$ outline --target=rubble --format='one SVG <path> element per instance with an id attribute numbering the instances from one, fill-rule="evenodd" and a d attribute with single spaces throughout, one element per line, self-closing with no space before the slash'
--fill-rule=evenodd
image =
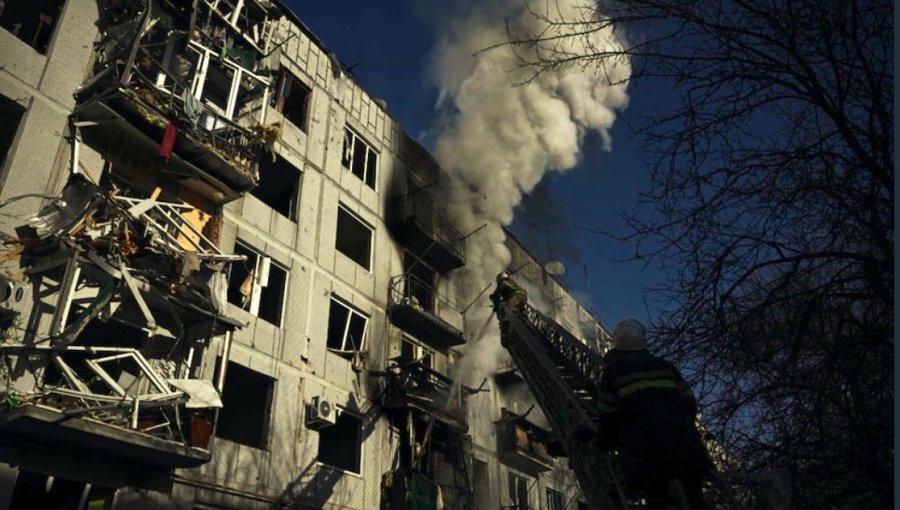
<path id="1" fill-rule="evenodd" d="M 194 446 L 184 428 L 197 421 L 198 411 L 222 407 L 218 392 L 210 381 L 201 379 L 199 359 L 210 338 L 244 326 L 226 313 L 227 266 L 245 257 L 225 254 L 202 232 L 212 216 L 189 205 L 158 200 L 159 188 L 146 198 L 121 196 L 117 190 L 105 191 L 75 173 L 60 194 L 16 231 L 18 238 L 7 240 L 6 280 L 7 299 L 33 291 L 34 305 L 52 310 L 50 319 L 27 328 L 15 321 L 16 315 L 28 316 L 27 306 L 5 308 L 13 319 L 5 322 L 0 352 L 9 367 L 18 362 L 46 363 L 42 382 L 29 389 L 20 387 L 6 392 L 0 415 L 0 428 L 15 427 L 16 419 L 40 420 L 45 416 L 57 415 L 67 419 L 80 418 Z M 52 294 L 59 298 L 54 304 L 43 296 Z"/>

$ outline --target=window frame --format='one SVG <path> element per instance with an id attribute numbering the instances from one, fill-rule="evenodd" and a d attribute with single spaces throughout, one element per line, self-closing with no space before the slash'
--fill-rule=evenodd
<path id="1" fill-rule="evenodd" d="M 342 306 L 348 311 L 347 317 L 344 324 L 344 329 L 341 342 L 341 349 L 329 346 L 330 335 L 330 331 L 326 331 L 326 349 L 331 352 L 344 355 L 364 351 L 367 343 L 368 330 L 371 317 L 338 296 L 331 293 L 329 301 L 329 312 L 328 321 L 330 330 L 331 312 L 331 307 L 335 304 Z M 352 318 L 354 314 L 363 319 L 364 323 L 360 345 L 357 350 L 346 349 L 348 341 L 348 335 Z"/>
<path id="2" fill-rule="evenodd" d="M 546 502 L 548 510 L 563 510 L 565 502 L 563 493 L 554 489 L 547 487 L 545 490 L 546 498 Z M 555 498 L 559 504 L 554 507 L 551 502 L 551 498 Z"/>
<path id="3" fill-rule="evenodd" d="M 290 278 L 290 269 L 253 247 L 248 242 L 236 238 L 235 247 L 240 246 L 245 250 L 256 255 L 255 264 L 248 274 L 253 275 L 253 281 L 249 304 L 242 306 L 228 299 L 229 303 L 242 309 L 257 318 L 267 323 L 280 328 L 283 324 Z M 258 315 L 264 289 L 268 288 L 269 281 L 273 267 L 284 272 L 284 286 L 280 298 L 280 308 L 277 322 L 272 322 Z M 229 290 L 231 287 L 233 266 L 229 270 Z M 266 274 L 265 284 L 261 284 L 259 275 Z"/>
<path id="4" fill-rule="evenodd" d="M 268 451 L 271 442 L 273 405 L 275 401 L 275 394 L 277 390 L 278 379 L 253 369 L 248 366 L 229 359 L 223 363 L 223 359 L 219 357 L 216 362 L 220 365 L 220 370 L 224 370 L 225 376 L 221 391 L 223 402 L 226 400 L 226 387 L 228 383 L 229 377 L 234 375 L 234 367 L 236 366 L 259 377 L 265 378 L 267 383 L 262 424 L 263 431 L 260 435 L 260 444 L 253 445 L 227 437 L 220 436 L 220 426 L 222 418 L 222 410 L 219 410 L 216 420 L 214 435 L 215 439 L 220 439 L 259 450 Z"/>
<path id="5" fill-rule="evenodd" d="M 324 430 L 328 430 L 328 427 L 319 431 L 320 441 L 317 449 L 315 461 L 317 465 L 333 470 L 359 477 L 363 477 L 363 468 L 365 464 L 364 454 L 365 452 L 364 445 L 365 439 L 363 436 L 363 427 L 364 423 L 363 416 L 349 411 L 344 406 L 335 406 L 335 410 L 338 419 L 345 415 L 352 417 L 358 421 L 356 447 L 356 462 L 359 471 L 355 471 L 321 461 L 319 457 L 322 444 L 321 436 Z"/>
<path id="6" fill-rule="evenodd" d="M 371 143 L 356 130 L 345 124 L 342 145 L 341 160 L 341 164 L 343 168 L 359 178 L 367 186 L 374 191 L 377 191 L 377 180 L 379 172 L 378 168 L 380 155 Z M 363 176 L 357 175 L 353 170 L 357 140 L 362 143 L 366 149 L 365 154 L 365 159 L 362 165 L 363 171 Z M 375 157 L 375 161 L 372 167 L 373 175 L 370 183 L 368 178 L 369 166 L 368 162 L 371 154 Z M 344 163 L 345 159 L 347 162 L 346 166 Z"/>
<path id="7" fill-rule="evenodd" d="M 345 256 L 364 269 L 371 272 L 374 264 L 374 256 L 375 228 L 350 209 L 350 208 L 339 202 L 338 207 L 338 211 L 336 219 L 335 244 L 335 250 Z M 350 255 L 338 248 L 338 237 L 340 233 L 340 215 L 342 211 L 346 214 L 353 220 L 357 222 L 369 232 L 369 241 L 367 261 L 367 265 L 362 265 Z"/>
<path id="8" fill-rule="evenodd" d="M 271 101 L 271 107 L 276 111 L 282 114 L 285 120 L 305 133 L 308 132 L 313 90 L 309 85 L 286 67 L 281 65 L 276 85 L 275 92 L 272 96 Z M 282 112 L 285 104 L 283 93 L 286 79 L 291 79 L 291 87 L 295 83 L 305 91 L 305 98 L 304 102 L 302 123 L 298 124 L 291 120 Z"/>
<path id="9" fill-rule="evenodd" d="M 407 361 L 420 360 L 420 363 L 424 366 L 432 370 L 435 370 L 435 361 L 437 353 L 438 352 L 423 345 L 424 344 L 414 337 L 404 332 L 401 336 L 401 350 L 400 354 L 403 358 L 403 350 L 404 344 L 412 346 L 413 360 L 404 360 Z"/>

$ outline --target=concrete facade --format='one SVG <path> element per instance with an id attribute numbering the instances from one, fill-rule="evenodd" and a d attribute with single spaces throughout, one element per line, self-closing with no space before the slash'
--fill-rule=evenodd
<path id="1" fill-rule="evenodd" d="M 226 312 L 246 326 L 228 334 L 211 337 L 198 369 L 204 379 L 226 385 L 228 378 L 221 365 L 239 365 L 272 380 L 270 395 L 248 394 L 243 398 L 268 401 L 262 446 L 252 446 L 220 437 L 211 439 L 212 460 L 197 467 L 170 469 L 168 482 L 152 488 L 128 486 L 90 467 L 78 481 L 114 489 L 104 506 L 89 506 L 85 495 L 75 508 L 156 509 L 238 509 L 289 508 L 382 509 L 384 475 L 396 468 L 402 457 L 404 423 L 380 409 L 381 373 L 403 352 L 404 335 L 418 338 L 422 354 L 430 352 L 433 371 L 452 377 L 463 346 L 436 349 L 416 331 L 404 331 L 391 322 L 391 278 L 404 274 L 405 245 L 396 238 L 392 221 L 394 200 L 440 172 L 426 152 L 411 140 L 378 103 L 340 70 L 336 61 L 292 15 L 286 13 L 272 24 L 271 48 L 280 48 L 258 64 L 271 72 L 268 86 L 274 89 L 278 69 L 286 69 L 309 90 L 305 127 L 297 125 L 269 106 L 259 124 L 282 124 L 279 139 L 258 157 L 283 159 L 300 177 L 292 220 L 249 192 L 215 210 L 225 219 L 218 240 L 219 249 L 231 254 L 239 242 L 286 271 L 279 326 L 231 303 Z M 0 27 L 0 94 L 26 109 L 2 167 L 0 201 L 27 194 L 57 195 L 75 170 L 101 180 L 120 169 L 103 144 L 91 140 L 90 125 L 81 126 L 86 138 L 78 143 L 78 161 L 72 160 L 75 130 L 68 121 L 77 105 L 72 93 L 92 74 L 101 5 L 92 0 L 66 0 L 45 56 Z M 468 396 L 465 465 L 475 509 L 514 508 L 509 485 L 515 476 L 527 485 L 527 509 L 580 509 L 581 496 L 565 458 L 551 459 L 547 470 L 537 475 L 516 470 L 499 460 L 495 429 L 504 409 L 523 414 L 531 398 L 522 383 L 501 383 L 489 373 L 482 392 Z M 540 293 L 547 313 L 594 348 L 602 349 L 605 334 L 595 318 L 540 266 L 514 238 L 508 238 L 513 267 L 524 267 L 516 276 Z M 308 427 L 309 404 L 318 398 L 359 419 L 358 470 L 334 468 L 320 461 L 322 431 Z M 66 480 L 91 460 L 61 457 L 37 467 L 5 460 L 0 466 L 0 508 L 25 508 L 15 501 L 17 477 L 24 469 Z M 351 353 L 328 347 L 331 310 L 334 300 L 366 320 L 363 344 Z M 336 248 L 340 210 L 348 213 L 371 232 L 368 268 Z M 348 127 L 378 155 L 374 188 L 343 165 L 345 132 Z M 459 330 L 466 331 L 460 305 L 453 306 L 452 272 L 436 272 L 435 291 L 448 299 L 434 305 L 433 314 Z M 4 207 L 7 227 L 37 212 L 40 199 L 19 200 Z M 555 507 L 548 490 L 561 494 L 562 506 Z M 466 508 L 446 495 L 447 508 Z M 18 336 L 9 333 L 3 342 L 16 343 Z"/>

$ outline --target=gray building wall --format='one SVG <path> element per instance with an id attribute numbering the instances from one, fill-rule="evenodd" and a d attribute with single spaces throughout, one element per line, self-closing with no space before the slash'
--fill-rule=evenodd
<path id="1" fill-rule="evenodd" d="M 399 434 L 372 402 L 374 383 L 368 371 L 354 372 L 351 361 L 325 348 L 331 297 L 335 295 L 369 317 L 366 342 L 368 369 L 380 369 L 399 352 L 403 332 L 388 322 L 389 279 L 403 272 L 403 250 L 392 237 L 387 223 L 391 198 L 407 189 L 411 173 L 429 171 L 420 150 L 374 99 L 334 67 L 323 48 L 287 16 L 279 21 L 274 42 L 288 41 L 271 56 L 312 89 L 307 129 L 301 130 L 270 108 L 264 123 L 284 122 L 283 131 L 274 151 L 302 175 L 295 222 L 286 218 L 249 193 L 224 207 L 225 224 L 219 246 L 227 253 L 239 240 L 288 270 L 282 325 L 278 327 L 231 304 L 230 313 L 249 324 L 229 338 L 214 338 L 207 365 L 219 356 L 275 379 L 266 446 L 263 450 L 215 437 L 211 445 L 214 460 L 198 468 L 176 470 L 171 488 L 165 492 L 121 487 L 115 497 L 115 509 L 271 508 L 287 502 L 312 507 L 366 509 L 380 508 L 382 475 L 395 466 Z M 0 200 L 31 193 L 50 195 L 57 193 L 70 175 L 69 116 L 75 104 L 72 93 L 83 82 L 93 58 L 92 44 L 97 38 L 98 3 L 92 0 L 68 0 L 45 57 L 0 28 L 0 93 L 27 108 L 1 175 Z M 470 397 L 469 424 L 473 439 L 473 455 L 488 476 L 475 484 L 489 493 L 479 495 L 480 508 L 500 508 L 510 504 L 507 484 L 510 472 L 528 479 L 530 508 L 547 509 L 546 489 L 563 492 L 566 508 L 574 509 L 579 498 L 574 479 L 564 459 L 557 460 L 553 469 L 535 478 L 515 471 L 498 461 L 492 431 L 502 407 L 514 406 L 489 376 L 486 392 Z M 337 471 L 316 461 L 320 434 L 304 425 L 307 404 L 315 397 L 323 397 L 363 419 L 362 465 L 360 474 Z M 512 238 L 513 267 L 526 264 L 521 277 L 547 293 L 548 313 L 592 345 L 596 345 L 589 331 L 600 331 L 590 314 L 555 281 L 543 278 L 539 264 Z M 373 228 L 372 269 L 365 269 L 334 248 L 339 204 Z M 345 125 L 351 127 L 379 153 L 377 181 L 374 191 L 340 164 Z M 17 468 L 0 464 L 0 510 L 7 507 Z M 104 164 L 104 154 L 83 145 L 79 161 L 98 176 Z M 37 210 L 37 200 L 24 200 L 8 206 L 3 212 L 22 217 Z M 436 353 L 436 370 L 449 374 L 457 352 Z M 449 322 L 462 326 L 460 314 L 448 309 L 438 312 Z M 453 297 L 448 278 L 444 274 L 438 287 Z"/>

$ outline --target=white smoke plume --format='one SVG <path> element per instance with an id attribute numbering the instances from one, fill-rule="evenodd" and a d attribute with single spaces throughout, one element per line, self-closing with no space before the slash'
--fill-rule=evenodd
<path id="1" fill-rule="evenodd" d="M 509 264 L 510 254 L 504 245 L 504 227 L 512 222 L 514 209 L 548 172 L 564 172 L 577 164 L 582 142 L 589 131 L 597 131 L 608 151 L 611 141 L 609 133 L 618 111 L 626 107 L 628 100 L 626 90 L 632 67 L 626 59 L 600 66 L 563 65 L 534 76 L 535 69 L 522 66 L 512 47 L 501 44 L 509 39 L 507 28 L 515 35 L 541 34 L 551 37 L 571 28 L 552 26 L 532 13 L 538 12 L 557 20 L 589 19 L 599 16 L 596 3 L 583 0 L 529 0 L 530 13 L 522 0 L 503 0 L 488 7 L 480 3 L 470 14 L 454 20 L 450 34 L 439 44 L 436 53 L 436 72 L 441 91 L 440 105 L 448 115 L 437 141 L 437 158 L 451 177 L 449 216 L 461 232 L 471 232 L 486 224 L 486 228 L 469 240 L 466 266 L 457 272 L 458 302 L 468 304 Z M 460 369 L 463 382 L 476 384 L 495 371 L 496 364 L 507 356 L 499 344 L 496 324 L 488 324 L 487 292 L 466 312 L 468 346 Z M 582 37 L 565 37 L 556 42 L 557 50 L 581 55 L 599 49 L 620 50 L 620 39 L 610 28 Z"/>

